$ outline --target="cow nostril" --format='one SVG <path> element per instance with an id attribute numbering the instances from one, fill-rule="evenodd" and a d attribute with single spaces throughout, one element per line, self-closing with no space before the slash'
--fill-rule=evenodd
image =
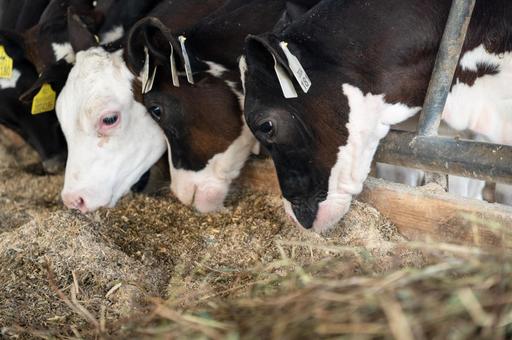
<path id="1" fill-rule="evenodd" d="M 84 213 L 88 211 L 85 199 L 82 197 L 77 195 L 71 194 L 65 194 L 67 195 L 63 195 L 63 199 L 64 203 L 68 208 L 78 210 L 83 213 Z"/>

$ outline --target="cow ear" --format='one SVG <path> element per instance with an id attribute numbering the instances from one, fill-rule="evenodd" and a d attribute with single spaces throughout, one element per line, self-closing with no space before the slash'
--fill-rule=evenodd
<path id="1" fill-rule="evenodd" d="M 175 51 L 174 56 L 178 65 L 183 65 L 182 55 L 177 51 L 181 51 L 179 43 L 172 33 L 169 28 L 158 19 L 154 17 L 147 17 L 138 21 L 129 32 L 127 44 L 125 51 L 126 58 L 128 66 L 134 74 L 139 74 L 143 68 L 145 61 L 145 49 L 146 47 L 153 63 L 163 65 L 168 64 L 170 60 L 171 48 Z"/>
<path id="2" fill-rule="evenodd" d="M 290 22 L 294 22 L 304 15 L 305 13 L 309 11 L 309 8 L 293 2 L 287 2 L 286 5 L 286 11 L 288 15 Z"/>
<path id="3" fill-rule="evenodd" d="M 265 64 L 270 64 L 273 68 L 274 62 L 273 58 L 278 63 L 291 74 L 292 73 L 286 58 L 280 48 L 278 48 L 279 44 L 279 40 L 274 36 L 270 34 L 267 34 L 258 36 L 251 35 L 246 38 L 245 50 L 246 54 L 248 60 L 256 60 Z"/>
<path id="4" fill-rule="evenodd" d="M 42 86 L 45 84 L 50 84 L 52 88 L 57 94 L 61 91 L 65 84 L 70 71 L 73 66 L 64 60 L 61 60 L 55 64 L 54 64 L 41 73 L 41 74 L 34 84 L 19 97 L 20 101 L 26 104 L 32 103 L 33 99 L 37 94 Z"/>
<path id="5" fill-rule="evenodd" d="M 9 56 L 14 59 L 19 59 L 24 57 L 25 53 L 25 46 L 24 39 L 23 35 L 13 31 L 4 30 L 0 30 L 0 45 L 2 45 Z"/>
<path id="6" fill-rule="evenodd" d="M 76 12 L 74 8 L 70 7 L 68 10 L 68 18 L 67 16 L 68 25 L 69 39 L 75 53 L 86 50 L 90 48 L 98 46 L 99 42 L 98 37 L 91 32 L 83 17 L 82 17 Z"/>
<path id="7" fill-rule="evenodd" d="M 279 32 L 285 29 L 289 25 L 297 20 L 305 14 L 309 9 L 306 7 L 296 3 L 292 2 L 286 2 L 286 8 L 281 17 L 278 21 L 274 26 L 272 30 L 274 32 Z"/>

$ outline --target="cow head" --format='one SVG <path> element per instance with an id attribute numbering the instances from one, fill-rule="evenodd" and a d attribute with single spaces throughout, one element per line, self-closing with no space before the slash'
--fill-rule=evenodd
<path id="1" fill-rule="evenodd" d="M 321 232 L 331 227 L 342 218 L 349 208 L 352 196 L 358 194 L 370 169 L 371 161 L 379 140 L 387 134 L 390 125 L 408 117 L 418 111 L 399 104 L 386 104 L 382 95 L 372 95 L 368 90 L 351 84 L 358 84 L 342 66 L 343 61 L 333 58 L 335 47 L 322 46 L 314 32 L 308 32 L 308 38 L 300 35 L 294 41 L 293 36 L 281 37 L 270 35 L 248 38 L 246 46 L 246 70 L 243 74 L 246 89 L 245 116 L 248 125 L 262 145 L 269 151 L 275 164 L 284 200 L 285 208 L 290 217 L 305 228 Z M 300 62 L 313 84 L 305 94 L 295 78 L 281 44 L 285 39 L 288 44 L 287 48 Z M 281 73 L 296 90 L 297 98 L 285 99 L 274 68 L 281 69 Z"/>
<path id="2" fill-rule="evenodd" d="M 182 49 L 179 40 L 156 18 L 141 19 L 131 30 L 127 50 L 127 59 L 133 72 L 137 75 L 143 67 L 145 61 L 144 46 L 148 49 L 150 69 L 158 68 L 151 91 L 144 95 L 144 103 L 154 119 L 164 131 L 169 145 L 169 158 L 171 173 L 171 190 L 183 204 L 192 205 L 200 212 L 211 212 L 221 208 L 231 183 L 238 175 L 256 142 L 250 131 L 244 123 L 241 109 L 243 98 L 238 70 L 229 70 L 216 62 L 200 60 L 191 44 L 188 51 L 194 84 L 189 83 L 186 76 Z M 171 52 L 174 59 L 179 86 L 173 85 L 173 73 L 170 62 Z"/>
<path id="3" fill-rule="evenodd" d="M 70 40 L 76 53 L 76 61 L 61 92 L 57 102 L 56 112 L 68 144 L 68 158 L 62 195 L 64 203 L 69 207 L 84 212 L 91 211 L 104 206 L 113 206 L 164 153 L 166 145 L 163 133 L 147 112 L 144 106 L 135 100 L 134 94 L 138 91 L 133 85 L 136 81 L 135 77 L 128 69 L 123 59 L 122 50 L 111 53 L 97 45 L 95 38 L 77 16 L 69 15 Z"/>

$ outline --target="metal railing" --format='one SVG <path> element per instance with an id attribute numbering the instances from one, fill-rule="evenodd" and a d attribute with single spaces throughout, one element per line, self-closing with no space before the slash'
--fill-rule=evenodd
<path id="1" fill-rule="evenodd" d="M 512 183 L 512 147 L 503 145 L 461 140 L 437 135 L 442 113 L 449 93 L 465 39 L 476 0 L 454 0 L 450 12 L 441 43 L 418 125 L 418 133 L 391 131 L 386 138 L 382 141 L 375 158 L 379 162 L 397 165 L 439 173 L 470 177 L 495 182 Z"/>

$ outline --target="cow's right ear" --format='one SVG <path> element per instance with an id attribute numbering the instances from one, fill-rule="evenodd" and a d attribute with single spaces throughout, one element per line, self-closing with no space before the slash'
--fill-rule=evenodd
<path id="1" fill-rule="evenodd" d="M 39 92 L 41 88 L 44 84 L 50 84 L 55 92 L 59 94 L 62 89 L 65 85 L 67 78 L 73 65 L 68 63 L 63 59 L 58 62 L 42 72 L 41 74 L 34 84 L 19 97 L 20 101 L 26 104 L 31 104 L 34 98 Z"/>
<path id="2" fill-rule="evenodd" d="M 177 51 L 181 51 L 179 42 L 172 33 L 170 29 L 158 19 L 154 17 L 147 17 L 138 21 L 129 31 L 127 45 L 125 51 L 127 64 L 132 73 L 136 74 L 140 74 L 144 66 L 145 60 L 145 48 L 147 48 L 152 64 L 164 65 L 169 63 L 171 52 L 171 48 L 175 51 L 174 55 L 178 65 L 183 65 L 182 55 Z"/>
<path id="3" fill-rule="evenodd" d="M 77 53 L 99 45 L 99 41 L 98 37 L 91 32 L 89 27 L 84 20 L 76 11 L 73 7 L 69 7 L 68 12 L 67 19 L 69 36 L 70 42 L 75 53 Z"/>

